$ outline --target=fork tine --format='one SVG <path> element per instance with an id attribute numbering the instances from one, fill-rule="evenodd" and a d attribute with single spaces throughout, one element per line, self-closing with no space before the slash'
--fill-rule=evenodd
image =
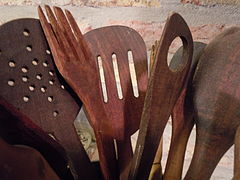
<path id="1" fill-rule="evenodd" d="M 51 26 L 48 22 L 45 16 L 41 7 L 39 5 L 38 7 L 38 15 L 39 13 L 40 22 L 43 28 L 44 32 L 46 35 L 46 37 L 49 43 L 50 48 L 52 52 L 52 54 L 55 60 L 59 56 L 60 50 L 59 44 L 56 38 Z"/>
<path id="2" fill-rule="evenodd" d="M 86 58 L 90 57 L 90 53 L 91 54 L 87 43 L 84 38 L 81 31 L 80 30 L 77 24 L 70 11 L 66 10 L 65 11 L 66 15 L 71 26 L 76 38 L 80 45 L 83 51 Z"/>
<path id="3" fill-rule="evenodd" d="M 61 48 L 64 53 L 65 57 L 67 57 L 66 60 L 68 61 L 72 59 L 79 59 L 77 58 L 72 58 L 77 54 L 74 54 L 72 49 L 69 43 L 64 35 L 63 30 L 58 23 L 56 19 L 54 14 L 51 9 L 48 5 L 45 5 L 45 7 L 47 14 L 49 20 L 51 24 L 56 35 L 57 41 L 58 39 L 60 46 L 63 48 Z"/>
<path id="4" fill-rule="evenodd" d="M 70 45 L 74 51 L 78 56 L 80 60 L 82 60 L 84 59 L 84 55 L 81 47 L 79 46 L 77 41 L 69 24 L 64 13 L 61 8 L 54 6 L 53 9 L 54 11 L 60 26 L 63 30 L 64 28 L 65 36 L 67 39 Z"/>

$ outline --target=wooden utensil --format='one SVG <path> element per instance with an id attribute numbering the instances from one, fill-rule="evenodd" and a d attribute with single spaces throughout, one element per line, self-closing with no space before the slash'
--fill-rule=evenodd
<path id="1" fill-rule="evenodd" d="M 98 179 L 99 177 L 98 173 L 94 170 L 90 161 L 80 141 L 73 124 L 81 106 L 81 102 L 76 103 L 75 95 L 66 84 L 60 76 L 54 65 L 47 42 L 42 31 L 39 20 L 33 19 L 20 19 L 5 24 L 0 27 L 0 53 L 0 66 L 2 67 L 0 71 L 0 82 L 1 86 L 0 91 L 0 95 L 5 98 L 5 100 L 32 120 L 47 133 L 55 138 L 65 149 L 69 158 L 69 165 L 73 174 L 77 180 L 79 178 L 88 179 Z"/>
<path id="2" fill-rule="evenodd" d="M 71 175 L 67 168 L 68 161 L 67 163 L 67 157 L 65 152 L 63 148 L 54 140 L 41 129 L 37 126 L 26 116 L 25 116 L 10 104 L 7 102 L 0 96 L 0 138 L 4 139 L 7 143 L 12 145 L 16 144 L 29 146 L 35 149 L 41 153 L 61 179 L 66 179 L 71 180 Z M 20 165 L 25 167 L 29 165 L 24 164 Z M 5 157 L 2 153 L 1 155 Z"/>
<path id="3" fill-rule="evenodd" d="M 46 9 L 59 43 L 64 44 L 64 48 L 61 53 L 57 52 L 59 45 L 56 41 L 54 35 L 43 16 L 40 8 L 39 10 L 40 18 L 46 35 L 49 40 L 50 47 L 52 46 L 55 53 L 55 61 L 65 79 L 69 82 L 84 104 L 98 140 L 98 148 L 100 152 L 100 162 L 102 165 L 102 169 L 106 179 L 118 178 L 115 174 L 117 173 L 111 164 L 114 164 L 115 152 L 113 145 L 113 137 L 118 140 L 119 150 L 118 154 L 120 159 L 131 157 L 131 150 L 130 137 L 138 128 L 140 116 L 137 112 L 141 111 L 143 99 L 145 94 L 147 77 L 147 71 L 146 50 L 145 45 L 141 37 L 133 30 L 129 28 L 120 26 L 101 28 L 90 32 L 82 37 L 82 35 L 69 11 L 66 11 L 67 19 L 64 15 L 60 8 L 54 8 L 59 24 L 57 24 L 53 14 L 47 5 Z M 139 97 L 135 98 L 131 89 L 131 80 L 129 70 L 128 53 L 132 53 L 134 58 L 136 73 L 138 78 Z M 97 67 L 100 59 L 102 61 L 107 89 L 107 100 L 103 96 L 100 84 L 99 71 Z M 122 96 L 117 93 L 116 81 L 114 76 L 113 63 L 115 57 L 119 68 L 119 73 L 121 82 Z M 66 49 L 71 52 L 77 52 L 83 54 L 71 54 L 72 58 L 70 63 L 69 57 L 65 56 Z M 125 169 L 125 162 L 120 164 L 120 169 Z M 131 104 L 131 108 L 124 105 Z M 65 32 L 72 32 L 71 27 L 75 34 Z M 70 49 L 70 45 L 75 48 Z M 70 25 L 67 24 L 69 20 Z M 108 157 L 114 157 L 111 159 Z"/>
<path id="4" fill-rule="evenodd" d="M 165 26 L 162 37 L 161 36 L 160 44 L 150 77 L 141 121 L 139 134 L 137 144 L 132 163 L 129 179 L 147 179 L 149 175 L 151 166 L 160 140 L 166 123 L 179 96 L 184 84 L 184 82 L 191 63 L 193 45 L 191 33 L 187 25 L 181 16 L 177 13 L 173 13 L 168 19 Z M 186 66 L 180 66 L 175 69 L 170 70 L 167 64 L 167 57 L 168 49 L 171 43 L 176 37 L 180 37 L 183 42 L 184 50 L 182 59 L 185 63 L 183 64 Z"/>
<path id="5" fill-rule="evenodd" d="M 239 165 L 240 161 L 240 127 L 238 127 L 236 132 L 235 137 L 234 146 L 235 144 L 234 151 L 234 176 L 233 180 L 237 180 L 240 179 L 240 163 Z"/>
<path id="6" fill-rule="evenodd" d="M 104 108 L 107 112 L 110 119 L 108 123 L 115 124 L 119 123 L 115 130 L 125 134 L 122 140 L 121 136 L 116 139 L 117 147 L 118 163 L 122 180 L 126 179 L 128 174 L 127 169 L 132 158 L 131 136 L 138 130 L 140 122 L 144 99 L 147 87 L 147 80 L 148 76 L 147 71 L 147 59 L 145 43 L 139 34 L 135 30 L 122 26 L 112 26 L 108 27 L 105 27 L 91 31 L 85 34 L 84 37 L 89 45 L 89 48 L 93 56 L 96 59 L 101 56 L 105 78 L 106 86 L 107 90 L 108 102 L 104 104 Z M 114 71 L 115 71 L 113 63 L 115 57 L 117 62 L 122 92 L 122 98 L 119 96 L 117 87 L 115 82 Z M 129 75 L 131 75 L 130 71 L 134 71 L 135 79 Z M 134 86 L 134 80 L 136 84 L 137 92 L 133 90 Z M 131 66 L 135 66 L 134 70 L 131 70 Z"/>
<path id="7" fill-rule="evenodd" d="M 199 42 L 194 42 L 193 44 L 194 48 L 192 62 L 189 72 L 182 91 L 180 96 L 177 101 L 174 107 L 172 114 L 172 134 L 171 143 L 166 166 L 164 174 L 164 178 L 165 180 L 169 179 L 180 180 L 182 176 L 182 171 L 185 153 L 188 140 L 189 137 L 194 124 L 193 115 L 192 89 L 192 82 L 195 70 L 199 59 L 206 45 L 206 44 Z M 170 68 L 177 67 L 181 62 L 182 64 L 181 58 L 183 51 L 183 47 L 180 47 L 174 55 L 170 63 Z"/>
<path id="8" fill-rule="evenodd" d="M 47 162 L 42 156 L 39 152 L 32 148 L 25 146 L 14 146 L 7 144 L 4 140 L 0 138 L 0 174 L 1 180 L 16 180 L 14 179 L 23 180 L 56 180 L 60 180 L 59 178 L 48 164 Z"/>
<path id="9" fill-rule="evenodd" d="M 240 102 L 239 86 L 240 50 L 240 42 L 239 38 L 240 33 L 239 28 L 230 28 L 222 33 L 206 46 L 197 66 L 193 82 L 193 94 L 194 116 L 196 123 L 196 141 L 193 158 L 187 173 L 185 179 L 209 179 L 212 173 L 219 161 L 226 151 L 230 148 L 234 141 L 234 136 L 240 123 L 239 114 Z"/>

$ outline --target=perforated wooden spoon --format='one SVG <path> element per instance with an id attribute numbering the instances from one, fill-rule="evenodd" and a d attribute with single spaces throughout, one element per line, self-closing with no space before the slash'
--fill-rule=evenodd
<path id="1" fill-rule="evenodd" d="M 49 48 L 40 24 L 39 20 L 33 19 L 20 19 L 5 24 L 0 27 L 0 64 L 1 68 L 0 73 L 0 95 L 15 108 L 17 109 L 27 116 L 46 132 L 55 138 L 65 149 L 69 158 L 69 164 L 72 172 L 77 180 L 78 178 L 89 179 L 96 179 L 99 177 L 97 173 L 92 167 L 92 165 L 81 143 L 77 134 L 73 123 L 78 113 L 81 106 L 81 102 L 77 103 L 73 93 L 70 90 L 61 78 L 55 68 Z"/>
<path id="2" fill-rule="evenodd" d="M 199 61 L 195 74 L 193 82 L 193 94 L 194 116 L 196 123 L 196 143 L 191 164 L 187 173 L 185 179 L 210 179 L 211 175 L 224 153 L 231 147 L 234 142 L 234 137 L 237 129 L 240 123 L 239 111 L 240 105 L 240 95 L 239 90 L 240 86 L 240 76 L 239 72 L 240 66 L 240 38 L 239 40 L 240 32 L 240 28 L 230 28 L 219 35 L 211 42 L 206 47 Z"/>
<path id="3" fill-rule="evenodd" d="M 184 82 L 191 63 L 193 46 L 192 38 L 191 33 L 187 25 L 181 16 L 177 13 L 173 13 L 168 19 L 165 26 L 160 42 L 156 57 L 151 73 L 142 116 L 137 144 L 132 163 L 129 179 L 147 179 L 149 175 L 152 163 L 160 141 L 163 132 L 168 119 L 184 85 Z M 169 47 L 171 43 L 176 37 L 180 37 L 182 40 L 184 48 L 182 59 L 185 62 L 183 66 L 181 65 L 176 68 L 170 70 L 167 64 L 167 56 Z"/>
<path id="4" fill-rule="evenodd" d="M 88 33 L 83 37 L 77 25 L 70 12 L 66 11 L 67 19 L 60 8 L 54 7 L 57 20 L 55 18 L 49 7 L 45 6 L 55 34 L 53 33 L 44 16 L 40 8 L 39 11 L 40 18 L 55 59 L 56 64 L 63 76 L 73 88 L 83 102 L 92 125 L 94 129 L 98 144 L 98 149 L 100 152 L 100 162 L 102 166 L 103 173 L 106 179 L 118 178 L 118 173 L 114 167 L 115 150 L 113 144 L 113 138 L 117 139 L 119 145 L 119 156 L 124 156 L 120 165 L 125 167 L 129 160 L 124 162 L 124 159 L 131 157 L 131 148 L 130 137 L 138 128 L 147 82 L 147 67 L 146 48 L 142 39 L 138 33 L 130 28 L 119 26 L 101 28 Z M 135 98 L 132 90 L 129 66 L 129 60 L 133 56 L 136 72 L 138 79 L 138 94 L 134 94 L 139 98 Z M 102 62 L 107 89 L 101 89 L 99 71 L 98 67 Z M 114 74 L 119 74 L 122 93 L 118 93 Z M 119 68 L 119 72 L 114 71 L 114 66 L 117 66 L 112 61 L 116 61 Z M 107 92 L 107 97 L 103 98 L 102 90 Z M 125 104 L 129 104 L 127 107 Z"/>

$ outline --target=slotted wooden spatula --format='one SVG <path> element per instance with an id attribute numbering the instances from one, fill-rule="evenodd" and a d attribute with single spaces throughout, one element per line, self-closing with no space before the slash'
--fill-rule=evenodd
<path id="1" fill-rule="evenodd" d="M 75 93 L 72 93 L 56 71 L 48 45 L 41 27 L 39 20 L 33 19 L 21 19 L 4 24 L 0 28 L 0 64 L 1 68 L 0 73 L 0 95 L 15 108 L 27 116 L 46 132 L 55 138 L 65 149 L 69 158 L 69 165 L 73 174 L 77 180 L 78 178 L 89 179 L 98 179 L 98 176 L 91 163 L 81 143 L 77 134 L 73 123 L 78 113 L 82 103 L 78 104 L 73 97 Z"/>
<path id="2" fill-rule="evenodd" d="M 112 156 L 114 157 L 113 137 L 118 140 L 119 148 L 118 156 L 122 160 L 120 166 L 126 167 L 129 160 L 124 162 L 125 158 L 131 158 L 131 148 L 130 137 L 138 128 L 146 88 L 147 76 L 146 48 L 142 39 L 136 31 L 126 27 L 118 26 L 101 28 L 90 32 L 83 36 L 82 35 L 73 18 L 69 11 L 66 11 L 67 19 L 60 8 L 54 7 L 54 9 L 57 19 L 55 19 L 54 15 L 50 8 L 46 6 L 47 13 L 54 30 L 55 36 L 48 24 L 40 8 L 39 10 L 40 18 L 55 59 L 57 67 L 63 76 L 73 88 L 83 102 L 96 135 L 98 142 L 98 148 L 100 152 L 100 161 L 104 175 L 106 179 L 111 178 L 115 176 L 113 171 L 108 171 L 113 168 L 114 161 L 107 160 Z M 138 94 L 134 94 L 131 85 L 129 61 L 133 60 L 135 64 L 135 67 L 138 84 Z M 101 89 L 101 85 L 98 66 L 102 63 L 105 79 L 107 89 Z M 118 93 L 114 73 L 119 73 L 119 77 L 121 84 L 122 93 Z M 118 63 L 119 72 L 114 71 L 114 60 Z M 107 92 L 107 97 L 103 98 L 102 90 Z"/>
<path id="3" fill-rule="evenodd" d="M 165 127 L 166 123 L 179 96 L 184 84 L 191 62 L 192 57 L 193 45 L 191 33 L 184 19 L 178 13 L 173 13 L 168 19 L 165 26 L 160 42 L 155 61 L 152 68 L 150 77 L 141 121 L 139 134 L 130 172 L 129 179 L 147 179 L 149 175 L 152 163 Z M 167 56 L 169 47 L 171 43 L 176 37 L 180 37 L 182 40 L 184 48 L 182 59 L 185 62 L 173 69 L 169 69 L 167 62 Z"/>

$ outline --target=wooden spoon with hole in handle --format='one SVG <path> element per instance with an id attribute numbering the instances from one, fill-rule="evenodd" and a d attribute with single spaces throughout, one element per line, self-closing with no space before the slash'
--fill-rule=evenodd
<path id="1" fill-rule="evenodd" d="M 137 146 L 134 155 L 129 176 L 129 179 L 147 179 L 149 175 L 152 163 L 165 127 L 166 123 L 179 96 L 184 85 L 191 62 L 192 57 L 193 45 L 191 33 L 186 23 L 180 15 L 174 12 L 168 19 L 165 26 L 160 42 L 155 61 L 152 68 L 150 77 L 143 111 L 141 121 L 139 134 L 137 142 Z M 183 58 L 184 66 L 178 66 L 177 69 L 169 69 L 167 62 L 167 56 L 169 47 L 171 43 L 176 37 L 181 37 L 184 47 Z"/>
<path id="2" fill-rule="evenodd" d="M 164 180 L 171 179 L 180 180 L 182 176 L 182 171 L 185 153 L 188 139 L 192 130 L 194 124 L 193 115 L 193 106 L 191 93 L 192 91 L 192 82 L 195 70 L 199 59 L 206 45 L 206 44 L 199 42 L 193 42 L 193 55 L 192 62 L 186 82 L 180 96 L 177 101 L 174 107 L 172 115 L 172 132 L 171 143 L 166 166 L 164 174 Z M 183 50 L 182 46 L 174 55 L 170 63 L 170 68 L 178 66 L 181 61 L 182 54 Z"/>
<path id="3" fill-rule="evenodd" d="M 195 180 L 210 179 L 211 175 L 224 153 L 231 147 L 234 142 L 234 138 L 237 128 L 240 123 L 239 109 L 240 107 L 240 95 L 239 91 L 240 85 L 240 77 L 239 73 L 240 65 L 240 38 L 239 40 L 240 33 L 239 28 L 231 28 L 226 30 L 218 36 L 206 46 L 197 66 L 193 81 L 193 92 L 194 117 L 196 124 L 196 142 L 193 157 L 189 168 L 185 178 L 186 180 L 193 179 Z"/>
<path id="4" fill-rule="evenodd" d="M 59 178 L 40 153 L 34 149 L 26 146 L 15 146 L 7 144 L 0 136 L 0 174 L 1 180 L 12 180 L 16 179 L 21 180 L 33 180 L 31 179 L 38 180 L 60 180 Z"/>
<path id="5" fill-rule="evenodd" d="M 83 147 L 77 134 L 73 123 L 79 111 L 81 104 L 74 93 L 66 84 L 59 74 L 54 64 L 48 44 L 41 27 L 39 20 L 35 19 L 19 19 L 7 23 L 0 26 L 0 64 L 1 68 L 0 73 L 0 96 L 4 97 L 7 102 L 11 104 L 22 113 L 30 119 L 47 133 L 56 139 L 56 141 L 62 145 L 66 151 L 69 159 L 69 165 L 71 170 L 75 177 L 98 179 L 98 174 L 92 167 L 92 165 Z"/>

